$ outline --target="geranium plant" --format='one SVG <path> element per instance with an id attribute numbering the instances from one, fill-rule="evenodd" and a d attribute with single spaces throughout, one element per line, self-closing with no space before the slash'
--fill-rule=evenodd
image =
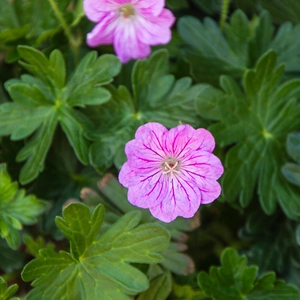
<path id="1" fill-rule="evenodd" d="M 291 0 L 262 1 L 228 0 L 0 0 L 0 299 L 47 300 L 127 300 L 201 299 L 206 300 L 300 300 L 300 295 L 300 145 L 300 2 Z"/>

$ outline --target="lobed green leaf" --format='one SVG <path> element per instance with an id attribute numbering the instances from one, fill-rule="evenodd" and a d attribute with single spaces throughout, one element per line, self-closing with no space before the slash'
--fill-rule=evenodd
<path id="1" fill-rule="evenodd" d="M 16 249 L 20 242 L 19 231 L 22 229 L 23 225 L 31 225 L 37 222 L 37 218 L 44 210 L 46 204 L 32 195 L 25 196 L 25 191 L 22 189 L 18 190 L 17 183 L 11 181 L 9 174 L 7 173 L 5 164 L 0 164 L 0 233 L 1 237 L 5 238 L 11 248 Z"/>
<path id="2" fill-rule="evenodd" d="M 88 105 L 100 105 L 110 99 L 110 92 L 101 86 L 111 82 L 120 69 L 121 64 L 115 56 L 106 54 L 97 59 L 95 52 L 87 54 L 81 61 L 68 82 L 66 84 L 66 67 L 61 51 L 55 50 L 51 53 L 49 59 L 41 52 L 31 47 L 19 45 L 18 50 L 23 61 L 19 63 L 36 77 L 24 74 L 20 79 L 11 79 L 6 82 L 5 86 L 13 101 L 0 105 L 0 136 L 9 135 L 13 141 L 29 137 L 25 145 L 18 154 L 16 160 L 20 162 L 27 160 L 20 172 L 20 181 L 23 185 L 35 179 L 44 168 L 44 163 L 49 150 L 58 124 L 60 124 L 80 162 L 88 164 L 88 155 L 89 143 L 84 134 L 92 127 L 91 121 L 76 108 Z"/>
<path id="3" fill-rule="evenodd" d="M 215 107 L 211 109 L 207 117 L 218 121 L 209 127 L 221 147 L 236 144 L 227 152 L 225 161 L 226 171 L 222 177 L 223 195 L 228 201 L 233 202 L 238 198 L 242 207 L 248 206 L 253 197 L 256 186 L 258 187 L 259 200 L 264 211 L 268 214 L 275 212 L 277 201 L 291 219 L 299 219 L 300 214 L 299 191 L 282 182 L 280 167 L 286 159 L 284 151 L 285 136 L 299 126 L 300 114 L 299 105 L 296 98 L 300 91 L 300 80 L 294 79 L 278 85 L 283 72 L 283 66 L 277 66 L 276 52 L 270 50 L 260 58 L 255 68 L 245 72 L 244 81 L 244 94 L 233 79 L 226 76 L 221 77 L 220 84 L 223 90 L 218 89 L 205 85 L 199 93 L 196 107 L 200 115 L 205 118 L 204 109 L 214 103 Z"/>
<path id="4" fill-rule="evenodd" d="M 276 280 L 276 276 L 274 272 L 267 273 L 258 279 L 256 279 L 258 268 L 254 266 L 247 267 L 247 260 L 245 256 L 239 257 L 236 251 L 231 248 L 227 248 L 222 254 L 221 259 L 222 267 L 211 267 L 209 273 L 204 272 L 200 272 L 198 276 L 198 284 L 205 293 L 214 300 L 225 300 L 229 299 L 238 300 L 271 299 L 282 300 L 286 299 L 297 300 L 300 294 L 298 290 L 294 287 L 286 284 L 282 281 Z"/>
<path id="5" fill-rule="evenodd" d="M 18 285 L 16 284 L 10 285 L 12 286 L 7 287 L 7 284 L 5 280 L 1 277 L 0 278 L 0 296 L 1 300 L 19 300 L 20 298 L 15 297 L 11 297 L 17 292 L 18 288 Z"/>
<path id="6" fill-rule="evenodd" d="M 102 205 L 97 206 L 91 216 L 88 207 L 80 203 L 72 203 L 63 210 L 63 218 L 57 217 L 56 222 L 58 226 L 70 241 L 71 253 L 61 251 L 57 254 L 50 249 L 42 249 L 38 258 L 26 265 L 22 273 L 23 280 L 28 281 L 34 280 L 33 284 L 34 288 L 27 296 L 31 299 L 72 299 L 76 298 L 85 299 L 130 299 L 128 295 L 134 295 L 148 288 L 149 284 L 146 276 L 128 263 L 157 263 L 163 259 L 159 253 L 167 248 L 169 240 L 168 232 L 159 225 L 151 224 L 138 225 L 141 217 L 138 212 L 132 212 L 125 215 L 103 234 L 99 236 L 98 232 L 101 226 L 104 210 Z"/>

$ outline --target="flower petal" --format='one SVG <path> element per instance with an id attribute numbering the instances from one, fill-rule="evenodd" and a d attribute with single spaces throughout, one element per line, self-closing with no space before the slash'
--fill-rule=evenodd
<path id="1" fill-rule="evenodd" d="M 168 185 L 162 173 L 160 171 L 148 177 L 140 177 L 140 182 L 135 185 L 130 187 L 128 191 L 128 198 L 129 202 L 138 207 L 143 208 L 148 208 L 159 204 L 164 200 L 168 193 Z"/>
<path id="2" fill-rule="evenodd" d="M 107 14 L 106 14 L 102 20 L 102 21 L 97 24 L 91 32 L 87 34 L 87 43 L 90 47 L 94 47 L 105 44 L 113 44 L 114 32 L 116 25 L 116 18 L 112 13 L 111 15 Z"/>
<path id="3" fill-rule="evenodd" d="M 138 183 L 139 181 L 138 175 L 137 177 L 134 171 L 133 171 L 128 162 L 125 162 L 121 169 L 119 173 L 118 179 L 121 184 L 125 187 L 129 188 L 129 187 Z"/>
<path id="4" fill-rule="evenodd" d="M 216 181 L 208 178 L 203 178 L 202 183 L 203 184 L 199 185 L 199 188 L 201 192 L 201 204 L 208 204 L 212 202 L 220 196 L 221 192 L 221 187 L 219 183 L 219 182 Z"/>
<path id="5" fill-rule="evenodd" d="M 215 146 L 215 142 L 213 137 L 211 133 L 205 129 L 201 128 L 196 130 L 191 126 L 186 124 L 187 125 L 180 125 L 176 127 L 171 129 L 165 136 L 165 147 L 169 153 L 177 157 L 183 157 L 190 151 L 198 150 L 202 150 L 212 152 Z"/>
<path id="6" fill-rule="evenodd" d="M 216 180 L 222 176 L 224 169 L 220 159 L 213 154 L 212 153 L 199 150 L 189 153 L 190 156 L 186 155 L 183 160 L 181 165 L 183 172 L 188 172 L 193 179 L 198 177 L 202 178 L 204 177 Z"/>
<path id="7" fill-rule="evenodd" d="M 158 123 L 152 122 L 146 124 L 139 127 L 136 132 L 135 137 L 136 139 L 140 141 L 145 145 L 146 145 L 157 152 L 161 155 L 165 154 L 163 142 L 164 136 L 168 131 L 164 126 Z"/>
<path id="8" fill-rule="evenodd" d="M 131 3 L 135 5 L 134 6 L 143 11 L 154 16 L 158 16 L 162 11 L 165 4 L 165 0 L 146 0 L 148 1 L 142 0 L 132 0 Z"/>
<path id="9" fill-rule="evenodd" d="M 136 32 L 136 28 L 134 23 L 131 19 L 125 20 L 119 17 L 117 26 L 114 34 L 114 47 L 117 55 L 120 59 L 122 63 L 126 63 L 131 59 L 140 59 L 145 58 L 149 55 L 151 51 L 150 46 L 143 43 L 137 38 Z"/>
<path id="10" fill-rule="evenodd" d="M 193 181 L 188 181 L 183 178 L 178 177 L 173 179 L 170 183 L 170 190 L 168 195 L 159 205 L 150 208 L 150 212 L 151 212 L 153 216 L 165 222 L 170 222 L 176 218 L 177 216 L 181 216 L 187 218 L 193 217 L 197 211 L 200 205 L 201 194 L 198 188 Z"/>
<path id="11" fill-rule="evenodd" d="M 135 171 L 138 174 L 142 174 L 151 172 L 159 169 L 162 162 L 164 158 L 161 150 L 154 147 L 149 146 L 149 144 L 144 144 L 143 142 L 136 140 L 132 140 L 127 143 L 125 147 L 125 152 L 128 158 L 128 161 L 130 165 Z"/>
<path id="12" fill-rule="evenodd" d="M 147 16 L 147 15 L 138 16 L 136 21 L 138 25 L 136 27 L 138 37 L 140 41 L 144 43 L 149 45 L 166 44 L 170 42 L 172 34 L 170 27 L 172 26 L 175 21 L 175 18 L 171 12 L 167 9 L 163 9 L 160 15 L 156 17 L 150 16 L 152 15 Z"/>
<path id="13" fill-rule="evenodd" d="M 84 11 L 88 19 L 94 22 L 98 22 L 106 15 L 111 12 L 117 11 L 119 4 L 115 2 L 117 1 L 111 0 L 84 0 L 83 5 Z"/>

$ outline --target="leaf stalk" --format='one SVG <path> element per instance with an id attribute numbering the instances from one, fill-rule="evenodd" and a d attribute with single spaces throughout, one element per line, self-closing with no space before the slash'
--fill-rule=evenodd
<path id="1" fill-rule="evenodd" d="M 223 32 L 225 24 L 227 19 L 228 13 L 229 8 L 230 0 L 223 0 L 222 5 L 221 15 L 220 22 L 220 28 Z"/>

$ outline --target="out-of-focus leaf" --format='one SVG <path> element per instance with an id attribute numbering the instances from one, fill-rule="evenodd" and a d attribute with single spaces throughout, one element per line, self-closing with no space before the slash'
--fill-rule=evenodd
<path id="1" fill-rule="evenodd" d="M 147 289 L 149 285 L 147 277 L 140 271 L 128 263 L 156 263 L 162 260 L 160 253 L 168 247 L 169 237 L 168 232 L 158 224 L 148 224 L 138 225 L 141 217 L 138 212 L 130 212 L 120 219 L 103 234 L 98 235 L 104 216 L 104 209 L 102 205 L 97 205 L 91 216 L 89 208 L 81 203 L 72 203 L 63 210 L 63 218 L 57 216 L 56 221 L 57 225 L 70 242 L 70 252 L 61 251 L 56 253 L 49 249 L 40 250 L 40 256 L 26 265 L 22 273 L 23 281 L 35 281 L 31 284 L 35 287 L 27 296 L 31 299 L 68 299 L 72 300 L 78 298 L 83 299 L 130 299 L 129 295 L 134 295 Z"/>
<path id="2" fill-rule="evenodd" d="M 18 186 L 16 182 L 12 182 L 10 177 L 6 170 L 5 164 L 0 164 L 0 233 L 1 237 L 5 238 L 9 245 L 14 249 L 18 246 L 20 241 L 19 232 L 22 229 L 23 225 L 31 225 L 37 222 L 37 217 L 44 211 L 45 203 L 38 199 L 33 195 L 25 195 L 25 191 L 22 189 L 18 189 Z"/>
<path id="3" fill-rule="evenodd" d="M 133 206 L 127 201 L 127 189 L 122 186 L 114 176 L 110 174 L 106 174 L 104 178 L 99 181 L 98 185 L 100 190 L 105 197 L 100 197 L 94 190 L 83 189 L 81 196 L 82 200 L 91 206 L 101 203 L 105 205 L 107 212 L 105 222 L 111 224 L 123 214 L 131 211 L 134 209 L 140 211 L 142 215 L 142 223 L 154 222 L 159 224 L 167 229 L 171 235 L 172 241 L 170 244 L 168 249 L 161 254 L 165 258 L 160 264 L 165 268 L 176 274 L 185 275 L 194 272 L 194 262 L 189 256 L 182 252 L 187 249 L 186 243 L 187 235 L 183 232 L 188 231 L 192 231 L 200 225 L 199 214 L 197 214 L 191 219 L 178 218 L 174 221 L 170 223 L 165 223 L 157 220 L 150 214 L 148 210 L 140 209 Z"/>
<path id="4" fill-rule="evenodd" d="M 246 207 L 250 202 L 257 185 L 260 203 L 263 209 L 267 214 L 271 214 L 275 211 L 277 200 L 288 218 L 300 219 L 300 205 L 299 200 L 300 192 L 292 186 L 285 182 L 281 174 L 280 167 L 287 158 L 284 149 L 285 139 L 288 133 L 299 127 L 300 123 L 300 112 L 297 100 L 300 90 L 300 80 L 296 79 L 288 81 L 281 85 L 277 85 L 284 70 L 282 66 L 276 67 L 276 54 L 272 50 L 261 57 L 254 69 L 246 71 L 244 78 L 244 93 L 233 79 L 227 76 L 221 77 L 220 85 L 224 91 L 205 85 L 199 94 L 197 104 L 198 111 L 201 116 L 215 120 L 220 120 L 209 128 L 215 136 L 217 144 L 223 147 L 236 143 L 227 153 L 225 163 L 225 172 L 222 178 L 223 194 L 226 200 L 232 203 L 238 197 L 242 206 Z M 215 103 L 214 108 L 211 103 Z"/>
<path id="5" fill-rule="evenodd" d="M 173 288 L 172 295 L 174 299 L 178 299 L 187 300 L 185 299 L 194 300 L 208 300 L 212 299 L 208 297 L 204 292 L 199 290 L 195 290 L 189 285 L 179 285 L 174 282 L 173 284 Z"/>
<path id="6" fill-rule="evenodd" d="M 270 12 L 274 20 L 274 22 L 281 23 L 288 21 L 293 22 L 291 23 L 298 24 L 300 21 L 300 4 L 298 1 L 288 0 L 283 1 L 281 0 L 275 0 L 271 2 L 267 0 L 261 0 L 259 1 L 263 8 L 264 8 Z"/>
<path id="7" fill-rule="evenodd" d="M 101 170 L 105 169 L 113 163 L 119 168 L 122 166 L 126 159 L 124 152 L 124 147 L 127 142 L 134 137 L 134 133 L 139 126 L 147 122 L 158 122 L 168 127 L 178 126 L 179 122 L 191 124 L 193 126 L 198 127 L 201 125 L 201 121 L 195 112 L 194 101 L 199 91 L 199 85 L 192 85 L 191 79 L 187 77 L 182 78 L 176 81 L 173 75 L 168 74 L 168 54 L 166 50 L 158 50 L 151 55 L 148 59 L 136 61 L 132 73 L 132 79 L 133 97 L 126 87 L 120 85 L 118 89 L 111 86 L 109 90 L 113 98 L 101 107 L 101 120 L 98 116 L 100 111 L 91 110 L 86 113 L 94 120 L 98 119 L 98 128 L 88 133 L 89 138 L 94 141 L 90 148 L 90 159 L 92 164 L 96 169 Z"/>
<path id="8" fill-rule="evenodd" d="M 286 146 L 287 150 L 288 153 L 293 160 L 297 162 L 298 163 L 293 163 L 289 162 L 285 163 L 282 168 L 282 172 L 288 181 L 300 187 L 300 134 L 297 132 L 288 135 Z"/>
<path id="9" fill-rule="evenodd" d="M 295 133 L 291 133 L 288 135 L 286 145 L 287 151 L 290 156 L 295 162 L 300 163 L 300 133 L 296 132 Z"/>
<path id="10" fill-rule="evenodd" d="M 214 300 L 226 300 L 230 299 L 235 300 L 253 300 L 257 299 L 280 300 L 297 300 L 300 295 L 299 291 L 293 286 L 285 284 L 285 282 L 281 280 L 276 280 L 276 275 L 272 272 L 268 273 L 257 279 L 257 274 L 258 268 L 255 266 L 247 266 L 247 260 L 245 256 L 239 257 L 236 251 L 231 248 L 227 248 L 222 254 L 221 259 L 222 267 L 211 267 L 209 273 L 204 272 L 200 272 L 198 278 L 199 285 L 204 292 Z"/>
<path id="11" fill-rule="evenodd" d="M 97 59 L 95 52 L 91 52 L 82 59 L 70 80 L 66 84 L 66 74 L 65 63 L 62 55 L 58 50 L 54 50 L 50 55 L 49 59 L 41 52 L 27 46 L 19 46 L 19 55 L 25 60 L 20 62 L 23 67 L 36 76 L 22 75 L 20 79 L 12 79 L 6 82 L 5 86 L 13 101 L 0 105 L 0 135 L 10 135 L 12 140 L 19 140 L 31 136 L 25 145 L 17 155 L 17 162 L 27 160 L 20 173 L 20 182 L 24 184 L 34 180 L 44 168 L 45 159 L 51 145 L 54 134 L 58 124 L 60 124 L 74 150 L 79 160 L 84 164 L 88 164 L 88 142 L 84 135 L 87 130 L 92 126 L 91 121 L 77 108 L 89 105 L 99 105 L 109 100 L 111 94 L 101 86 L 112 81 L 112 77 L 118 73 L 120 68 L 120 61 L 113 55 L 104 55 Z"/>
<path id="12" fill-rule="evenodd" d="M 11 273 L 16 270 L 20 270 L 24 265 L 24 254 L 19 251 L 14 250 L 10 248 L 5 239 L 0 238 L 0 269 L 7 273 Z"/>
<path id="13" fill-rule="evenodd" d="M 189 5 L 188 0 L 180 0 L 182 1 L 174 0 L 168 0 L 166 1 L 167 7 L 171 8 L 169 9 L 177 10 L 189 8 Z"/>
<path id="14" fill-rule="evenodd" d="M 283 174 L 288 180 L 290 182 L 298 186 L 300 186 L 300 166 L 299 164 L 291 163 L 287 163 L 283 166 L 282 170 Z"/>
<path id="15" fill-rule="evenodd" d="M 210 14 L 216 13 L 220 13 L 221 9 L 221 1 L 219 0 L 192 0 L 192 2 L 207 13 Z"/>
<path id="16" fill-rule="evenodd" d="M 261 55 L 270 49 L 276 50 L 278 57 L 278 62 L 286 64 L 286 72 L 300 72 L 300 25 L 293 27 L 290 23 L 286 23 L 281 26 L 274 37 L 275 30 L 269 13 L 265 11 L 261 12 L 259 17 L 250 22 L 244 12 L 240 10 L 236 10 L 231 16 L 228 24 L 226 24 L 224 34 L 220 29 L 218 24 L 213 20 L 209 18 L 205 18 L 202 24 L 198 19 L 188 16 L 182 17 L 178 23 L 178 29 L 181 37 L 187 45 L 183 50 L 185 58 L 190 64 L 191 72 L 195 79 L 201 82 L 207 82 L 218 86 L 220 76 L 225 74 L 231 76 L 236 79 L 240 78 L 245 70 L 254 66 Z"/>
<path id="17" fill-rule="evenodd" d="M 172 287 L 172 278 L 170 273 L 168 272 L 164 272 L 164 273 L 157 276 L 151 279 L 150 282 L 149 288 L 145 291 L 139 294 L 139 295 L 136 300 L 166 300 L 169 295 L 171 291 Z"/>
<path id="18" fill-rule="evenodd" d="M 261 275 L 268 271 L 276 271 L 280 277 L 289 278 L 293 267 L 297 267 L 300 265 L 299 246 L 296 241 L 295 234 L 295 223 L 287 219 L 281 214 L 276 214 L 271 216 L 267 216 L 261 211 L 255 211 L 251 213 L 246 221 L 245 225 L 239 232 L 239 237 L 243 240 L 250 242 L 251 246 L 245 252 L 251 264 L 256 264 L 259 268 L 259 274 Z"/>
<path id="19" fill-rule="evenodd" d="M 18 45 L 23 44 L 38 46 L 48 38 L 63 29 L 57 18 L 48 0 L 46 1 L 33 0 L 27 1 L 17 0 L 13 1 L 5 0 L 0 0 L 0 45 L 11 51 L 14 51 Z M 72 20 L 72 13 L 67 10 L 67 8 L 71 1 L 69 0 L 61 0 L 56 3 L 58 8 L 62 13 L 65 20 L 70 21 Z"/>
<path id="20" fill-rule="evenodd" d="M 19 300 L 19 298 L 15 297 L 11 297 L 17 292 L 18 288 L 18 285 L 16 284 L 10 285 L 12 286 L 7 287 L 7 283 L 5 281 L 1 276 L 0 279 L 0 299 L 3 300 Z"/>
<path id="21" fill-rule="evenodd" d="M 23 238 L 25 246 L 26 246 L 26 252 L 30 254 L 35 257 L 38 257 L 39 253 L 39 250 L 43 249 L 41 248 L 46 248 L 46 247 L 51 249 L 54 250 L 54 244 L 50 243 L 47 244 L 42 236 L 39 236 L 35 239 L 32 237 L 28 235 L 25 235 Z"/>

